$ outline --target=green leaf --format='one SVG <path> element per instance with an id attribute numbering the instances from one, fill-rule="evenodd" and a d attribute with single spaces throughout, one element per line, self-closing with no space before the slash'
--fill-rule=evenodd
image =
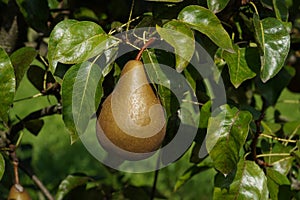
<path id="1" fill-rule="evenodd" d="M 206 146 L 209 154 L 213 160 L 215 165 L 215 168 L 224 174 L 228 174 L 230 172 L 235 168 L 239 160 L 239 153 L 242 147 L 246 140 L 247 135 L 249 130 L 249 125 L 252 119 L 252 115 L 247 111 L 241 111 L 234 107 L 230 108 L 227 104 L 220 107 L 220 111 L 217 112 L 217 114 L 213 113 L 213 116 L 209 119 L 208 126 L 206 142 Z"/>
<path id="2" fill-rule="evenodd" d="M 204 34 L 210 38 L 216 45 L 228 51 L 233 52 L 233 49 L 231 40 L 228 34 L 215 14 L 211 11 L 203 7 L 195 5 L 191 5 L 186 7 L 178 14 L 178 19 L 184 22 L 189 26 L 194 29 Z"/>
<path id="3" fill-rule="evenodd" d="M 266 122 L 262 121 L 261 124 L 263 127 L 263 134 L 274 136 L 276 136 L 276 132 L 280 130 L 281 129 L 281 125 L 279 124 L 268 122 Z"/>
<path id="4" fill-rule="evenodd" d="M 286 4 L 286 1 L 282 0 L 272 0 L 273 6 L 275 13 L 277 19 L 282 21 L 286 21 L 285 22 L 289 19 L 288 18 L 289 13 L 288 8 Z"/>
<path id="5" fill-rule="evenodd" d="M 268 187 L 270 194 L 271 199 L 278 199 L 278 196 L 281 184 L 282 185 L 290 185 L 290 182 L 286 176 L 270 168 L 267 168 L 267 181 Z"/>
<path id="6" fill-rule="evenodd" d="M 66 126 L 70 133 L 72 143 L 75 142 L 78 137 L 78 134 L 83 134 L 91 118 L 95 113 L 98 107 L 94 105 L 99 105 L 103 94 L 101 89 L 98 89 L 98 87 L 102 87 L 102 69 L 97 65 L 88 61 L 81 64 L 74 65 L 70 70 L 68 70 L 64 77 L 62 86 L 63 116 L 63 120 Z"/>
<path id="7" fill-rule="evenodd" d="M 0 152 L 0 182 L 2 178 L 5 171 L 5 161 L 2 154 Z"/>
<path id="8" fill-rule="evenodd" d="M 23 47 L 14 52 L 10 57 L 12 64 L 13 65 L 16 79 L 16 87 L 17 89 L 23 77 L 28 69 L 30 65 L 33 61 L 37 55 L 37 52 L 34 48 L 30 47 Z"/>
<path id="9" fill-rule="evenodd" d="M 255 162 L 251 161 L 247 161 L 241 160 L 238 164 L 236 174 L 233 181 L 230 185 L 229 190 L 217 187 L 214 190 L 214 199 L 219 200 L 219 199 L 234 200 L 243 200 L 247 199 L 258 200 L 267 200 L 269 196 L 267 185 L 267 179 L 263 171 Z"/>
<path id="10" fill-rule="evenodd" d="M 285 67 L 280 70 L 280 71 L 276 76 L 271 79 L 266 83 L 263 83 L 258 77 L 255 81 L 257 87 L 257 91 L 259 91 L 261 95 L 265 98 L 267 103 L 273 106 L 274 105 L 275 105 L 278 99 L 281 94 L 282 90 L 287 86 L 292 78 L 292 76 L 289 72 L 288 69 L 289 71 L 288 67 Z"/>
<path id="11" fill-rule="evenodd" d="M 196 175 L 209 169 L 212 167 L 213 167 L 213 163 L 210 157 L 207 157 L 207 158 L 200 163 L 201 164 L 195 165 L 194 165 L 190 167 L 180 176 L 176 182 L 175 186 L 174 187 L 174 191 L 176 191 L 180 188 L 189 180 Z"/>
<path id="12" fill-rule="evenodd" d="M 246 59 L 246 48 L 239 48 L 237 44 L 233 46 L 235 53 L 230 53 L 224 50 L 223 55 L 222 55 L 226 62 L 229 68 L 230 79 L 235 88 L 239 87 L 241 83 L 248 79 L 250 79 L 256 76 L 256 73 L 253 72 L 248 65 Z"/>
<path id="13" fill-rule="evenodd" d="M 1 100 L 0 113 L 0 119 L 1 119 L 5 122 L 9 121 L 8 120 L 8 111 L 13 103 L 13 101 L 15 93 L 15 76 L 13 66 L 11 62 L 9 57 L 4 50 L 5 49 L 0 48 L 0 85 L 1 91 L 0 96 Z"/>
<path id="14" fill-rule="evenodd" d="M 86 185 L 91 179 L 90 177 L 84 176 L 73 175 L 69 175 L 60 183 L 57 194 L 55 199 L 59 200 L 63 200 L 66 195 L 71 191 L 77 187 L 84 185 Z"/>
<path id="15" fill-rule="evenodd" d="M 49 83 L 55 83 L 55 80 L 51 72 L 49 71 L 47 71 L 38 66 L 35 65 L 31 65 L 27 71 L 27 75 L 28 79 L 36 89 L 37 89 L 41 92 L 47 88 L 43 88 Z M 46 76 L 46 80 L 44 80 L 45 78 L 45 74 Z M 46 83 L 43 82 L 47 81 L 46 82 Z"/>
<path id="16" fill-rule="evenodd" d="M 143 52 L 142 57 L 145 66 L 149 66 L 145 68 L 147 73 L 151 81 L 155 82 L 158 85 L 157 88 L 158 93 L 163 106 L 166 112 L 168 118 L 171 116 L 174 111 L 172 109 L 173 105 L 171 101 L 171 91 L 167 88 L 171 87 L 169 79 L 165 73 L 163 71 L 160 66 L 156 56 L 153 50 L 147 50 Z"/>
<path id="17" fill-rule="evenodd" d="M 209 119 L 211 116 L 211 107 L 212 101 L 209 101 L 205 103 L 201 108 L 200 115 L 199 128 L 206 128 L 208 127 L 208 123 Z"/>
<path id="18" fill-rule="evenodd" d="M 275 76 L 279 72 L 283 66 L 288 54 L 290 46 L 290 36 L 286 28 L 282 22 L 274 18 L 266 18 L 262 20 L 259 19 L 258 15 L 254 14 L 253 19 L 253 23 L 255 30 L 255 34 L 256 40 L 261 50 L 261 79 L 264 83 Z"/>
<path id="19" fill-rule="evenodd" d="M 282 119 L 286 121 L 299 121 L 300 119 L 300 94 L 298 93 L 294 93 L 285 88 L 281 93 L 279 98 L 277 102 L 275 107 L 280 113 L 280 119 Z"/>
<path id="20" fill-rule="evenodd" d="M 283 126 L 283 131 L 286 136 L 290 136 L 290 138 L 291 138 L 297 135 L 300 135 L 300 121 L 293 121 L 291 122 L 286 122 Z"/>
<path id="21" fill-rule="evenodd" d="M 147 1 L 160 2 L 173 3 L 178 3 L 183 1 L 185 0 L 145 0 Z"/>
<path id="22" fill-rule="evenodd" d="M 47 25 L 50 13 L 49 12 L 48 1 L 44 0 L 16 0 L 16 2 L 19 6 L 20 10 L 26 21 L 31 27 L 39 32 L 47 33 L 48 28 Z"/>
<path id="23" fill-rule="evenodd" d="M 48 56 L 50 68 L 54 73 L 57 63 L 60 62 L 66 64 L 71 64 L 80 63 L 88 60 L 88 59 L 100 54 L 107 48 L 107 43 L 110 43 L 112 47 L 118 43 L 118 41 L 106 34 L 100 26 L 93 22 L 87 21 L 65 20 L 56 25 L 51 34 L 49 40 L 49 49 Z M 115 42 L 111 42 L 112 39 Z"/>
<path id="24" fill-rule="evenodd" d="M 44 121 L 40 119 L 35 119 L 37 120 L 31 120 L 26 122 L 25 124 L 25 128 L 30 131 L 33 135 L 37 136 L 40 131 L 42 128 L 44 124 Z"/>
<path id="25" fill-rule="evenodd" d="M 210 10 L 215 13 L 217 13 L 221 11 L 226 7 L 230 0 L 208 0 L 207 2 L 209 10 Z"/>
<path id="26" fill-rule="evenodd" d="M 160 36 L 167 42 L 172 46 L 174 47 L 175 51 L 176 66 L 176 70 L 180 73 L 181 72 L 186 68 L 190 61 L 194 53 L 195 49 L 195 44 L 193 31 L 189 28 L 186 24 L 176 20 L 174 20 L 165 24 L 162 28 L 156 25 L 156 29 Z"/>

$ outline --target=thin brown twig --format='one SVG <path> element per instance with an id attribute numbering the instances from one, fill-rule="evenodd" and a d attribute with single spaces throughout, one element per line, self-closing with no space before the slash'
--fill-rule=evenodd
<path id="1" fill-rule="evenodd" d="M 257 153 L 257 149 L 258 139 L 262 132 L 261 127 L 261 122 L 263 119 L 265 115 L 264 111 L 260 116 L 259 119 L 255 120 L 256 130 L 254 137 L 251 144 L 251 151 L 253 160 L 259 165 L 262 166 L 267 167 L 271 166 L 271 165 L 262 160 L 258 158 Z"/>
<path id="2" fill-rule="evenodd" d="M 35 184 L 40 190 L 48 200 L 54 200 L 54 198 L 49 191 L 40 180 L 36 175 L 23 164 L 22 163 L 21 161 L 19 165 L 20 167 L 20 169 L 26 173 L 32 180 Z"/>

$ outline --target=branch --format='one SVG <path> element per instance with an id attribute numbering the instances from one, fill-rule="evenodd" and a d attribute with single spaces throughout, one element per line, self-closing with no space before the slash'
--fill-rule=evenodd
<path id="1" fill-rule="evenodd" d="M 8 136 L 11 141 L 15 136 L 16 136 L 18 132 L 25 128 L 25 123 L 31 120 L 42 118 L 42 117 L 51 115 L 56 114 L 61 114 L 62 110 L 62 108 L 60 104 L 56 105 L 49 106 L 31 113 L 17 123 L 12 126 L 9 131 Z"/>
<path id="2" fill-rule="evenodd" d="M 258 139 L 262 132 L 261 127 L 261 122 L 263 119 L 265 115 L 265 113 L 262 113 L 259 118 L 260 119 L 255 120 L 256 130 L 254 137 L 251 144 L 251 151 L 253 160 L 259 165 L 262 166 L 271 166 L 271 165 L 260 159 L 258 159 L 257 152 L 257 147 Z"/>
<path id="3" fill-rule="evenodd" d="M 21 162 L 19 162 L 19 165 L 20 169 L 21 169 L 32 179 L 35 184 L 41 191 L 48 200 L 54 200 L 54 198 L 48 190 L 36 175 Z"/>

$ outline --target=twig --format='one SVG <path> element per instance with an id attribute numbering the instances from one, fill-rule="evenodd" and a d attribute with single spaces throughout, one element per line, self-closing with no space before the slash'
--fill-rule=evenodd
<path id="1" fill-rule="evenodd" d="M 261 122 L 263 119 L 265 115 L 265 114 L 263 111 L 262 113 L 259 118 L 260 119 L 255 120 L 256 130 L 254 137 L 251 144 L 251 152 L 253 160 L 259 165 L 262 166 L 271 166 L 271 165 L 260 159 L 258 159 L 256 148 L 257 150 L 257 147 L 258 139 L 262 132 L 261 127 Z"/>
<path id="2" fill-rule="evenodd" d="M 48 200 L 54 200 L 54 198 L 48 190 L 36 175 L 24 165 L 20 162 L 19 165 L 20 169 L 21 169 L 32 179 L 35 184 L 41 191 Z"/>
<path id="3" fill-rule="evenodd" d="M 140 60 L 143 52 L 147 47 L 155 41 L 155 38 L 152 38 L 148 40 L 140 50 L 135 59 L 135 60 L 139 61 L 137 60 Z"/>
<path id="4" fill-rule="evenodd" d="M 42 117 L 51 115 L 56 114 L 61 114 L 62 110 L 62 107 L 59 105 L 52 105 L 31 113 L 17 123 L 12 126 L 10 130 L 8 135 L 9 139 L 13 139 L 19 131 L 20 131 L 25 128 L 25 123 L 31 120 L 38 119 Z"/>

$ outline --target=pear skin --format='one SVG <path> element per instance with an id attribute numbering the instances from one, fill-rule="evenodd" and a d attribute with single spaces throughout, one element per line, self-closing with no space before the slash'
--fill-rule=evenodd
<path id="1" fill-rule="evenodd" d="M 146 157 L 152 155 L 152 152 L 156 150 L 160 147 L 166 132 L 166 122 L 164 110 L 158 98 L 153 91 L 150 85 L 145 72 L 142 61 L 132 60 L 127 62 L 122 71 L 120 78 L 113 91 L 104 101 L 98 118 L 97 129 L 97 136 L 100 143 L 107 152 L 116 154 L 125 159 L 130 160 L 140 159 L 145 157 L 145 154 L 142 156 L 137 156 L 141 153 L 146 153 Z"/>
<path id="2" fill-rule="evenodd" d="M 26 190 L 19 184 L 16 184 L 11 187 L 8 197 L 8 200 L 31 200 L 31 198 Z"/>

